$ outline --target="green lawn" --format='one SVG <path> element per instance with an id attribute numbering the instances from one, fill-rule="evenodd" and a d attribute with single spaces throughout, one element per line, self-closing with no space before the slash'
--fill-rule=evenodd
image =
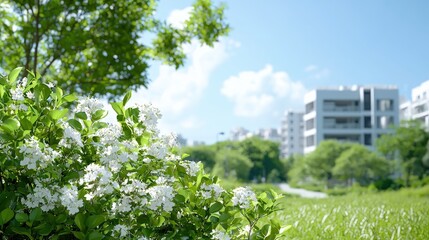
<path id="1" fill-rule="evenodd" d="M 375 193 L 362 195 L 350 195 L 338 197 L 330 197 L 326 199 L 307 199 L 288 197 L 285 198 L 282 204 L 283 210 L 275 214 L 285 225 L 292 225 L 292 227 L 288 232 L 289 239 L 414 239 L 429 239 L 429 197 L 425 196 L 421 196 L 421 190 L 407 190 L 398 192 Z"/>

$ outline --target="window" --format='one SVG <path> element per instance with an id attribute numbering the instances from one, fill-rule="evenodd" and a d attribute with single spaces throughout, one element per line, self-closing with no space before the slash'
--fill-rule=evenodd
<path id="1" fill-rule="evenodd" d="M 364 119 L 364 128 L 371 128 L 372 126 L 371 121 L 371 117 L 369 116 L 365 116 Z"/>
<path id="2" fill-rule="evenodd" d="M 393 109 L 393 100 L 391 99 L 381 99 L 377 100 L 377 110 L 382 111 L 392 111 Z"/>
<path id="3" fill-rule="evenodd" d="M 389 126 L 394 124 L 394 118 L 391 116 L 379 116 L 381 117 L 377 117 L 377 128 L 383 129 L 387 129 Z"/>
<path id="4" fill-rule="evenodd" d="M 311 103 L 306 104 L 305 109 L 306 107 L 306 114 L 314 111 L 314 102 L 309 102 Z"/>
<path id="5" fill-rule="evenodd" d="M 312 119 L 310 119 L 305 122 L 305 129 L 308 130 L 314 129 L 314 118 Z"/>
<path id="6" fill-rule="evenodd" d="M 371 109 L 371 93 L 369 89 L 368 90 L 364 90 L 364 110 L 366 111 L 370 111 Z"/>
<path id="7" fill-rule="evenodd" d="M 310 135 L 312 136 L 308 136 L 306 137 L 306 141 L 305 143 L 306 147 L 310 147 L 315 145 L 314 140 L 314 135 Z"/>
<path id="8" fill-rule="evenodd" d="M 364 144 L 368 146 L 372 145 L 372 138 L 371 134 L 364 134 Z"/>

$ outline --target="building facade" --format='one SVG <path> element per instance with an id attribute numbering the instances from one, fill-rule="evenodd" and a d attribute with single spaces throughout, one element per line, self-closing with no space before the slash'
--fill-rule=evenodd
<path id="1" fill-rule="evenodd" d="M 400 106 L 400 120 L 409 120 L 413 119 L 420 120 L 425 126 L 425 127 L 429 129 L 429 80 L 424 82 L 419 86 L 412 89 L 412 97 L 411 101 L 404 102 Z"/>
<path id="2" fill-rule="evenodd" d="M 296 154 L 303 154 L 304 146 L 304 123 L 303 119 L 304 113 L 302 112 L 287 111 L 284 115 L 281 124 L 281 145 L 280 152 L 282 157 L 289 157 Z"/>
<path id="3" fill-rule="evenodd" d="M 308 153 L 314 150 L 321 141 L 331 139 L 360 143 L 372 149 L 374 149 L 376 139 L 383 134 L 394 132 L 389 126 L 399 124 L 399 97 L 398 88 L 389 86 L 385 87 L 373 87 L 354 86 L 350 87 L 340 87 L 336 89 L 316 89 L 306 94 L 304 100 L 305 104 L 304 125 L 304 153 Z"/>

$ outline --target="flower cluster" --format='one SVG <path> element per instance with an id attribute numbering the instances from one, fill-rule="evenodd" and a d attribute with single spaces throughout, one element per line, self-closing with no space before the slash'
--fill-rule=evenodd
<path id="1" fill-rule="evenodd" d="M 251 207 L 256 200 L 255 194 L 249 188 L 238 188 L 233 191 L 233 196 L 219 185 L 216 178 L 205 173 L 201 163 L 183 160 L 174 134 L 161 135 L 156 125 L 161 116 L 160 111 L 150 104 L 137 105 L 129 108 L 124 107 L 129 95 L 120 103 L 113 103 L 112 107 L 118 115 L 116 124 L 103 122 L 106 112 L 101 101 L 91 98 L 83 98 L 77 101 L 76 108 L 66 112 L 61 106 L 66 102 L 73 104 L 77 97 L 63 94 L 61 89 L 38 82 L 36 75 L 29 73 L 31 79 L 18 82 L 0 77 L 0 88 L 4 89 L 3 102 L 5 111 L 0 111 L 0 161 L 4 161 L 0 191 L 0 201 L 14 201 L 9 204 L 13 209 L 0 209 L 2 213 L 12 216 L 13 221 L 2 223 L 2 234 L 7 234 L 6 238 L 21 238 L 21 234 L 30 234 L 38 239 L 56 238 L 101 239 L 107 238 L 122 239 L 200 239 L 231 240 L 239 236 L 241 227 L 237 226 L 259 214 Z M 255 226 L 256 222 L 248 222 L 248 226 Z M 27 109 L 17 112 L 12 109 Z M 27 232 L 29 225 L 32 233 Z"/>
<path id="2" fill-rule="evenodd" d="M 30 138 L 25 140 L 24 144 L 20 148 L 19 153 L 23 154 L 23 158 L 20 163 L 21 166 L 25 166 L 27 169 L 32 170 L 42 169 L 45 168 L 53 162 L 60 154 L 56 151 L 49 147 L 42 148 L 40 145 L 43 145 L 33 137 Z"/>
<path id="3" fill-rule="evenodd" d="M 252 203 L 257 201 L 255 193 L 249 188 L 247 187 L 239 187 L 235 189 L 234 188 L 233 193 L 232 202 L 234 206 L 238 206 L 243 209 L 246 209 L 250 207 Z"/>

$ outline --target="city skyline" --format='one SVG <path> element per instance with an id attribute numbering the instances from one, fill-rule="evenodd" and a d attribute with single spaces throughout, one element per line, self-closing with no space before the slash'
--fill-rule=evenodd
<path id="1" fill-rule="evenodd" d="M 241 126 L 254 132 L 259 128 L 279 127 L 284 112 L 288 110 L 300 111 L 304 108 L 303 97 L 308 91 L 320 87 L 328 87 L 360 85 L 394 85 L 398 87 L 400 96 L 410 99 L 411 89 L 428 79 L 427 58 L 429 54 L 429 26 L 424 24 L 428 19 L 425 9 L 429 9 L 429 2 L 416 1 L 412 4 L 388 1 L 362 1 L 349 3 L 305 1 L 296 2 L 288 1 L 254 1 L 248 2 L 227 2 L 226 17 L 232 28 L 230 36 L 224 38 L 212 48 L 192 43 L 184 48 L 188 58 L 184 67 L 179 70 L 153 62 L 149 75 L 152 80 L 147 91 L 142 89 L 133 94 L 132 102 L 149 101 L 161 109 L 163 116 L 160 127 L 166 131 L 174 131 L 191 140 L 204 141 L 209 144 L 215 142 L 218 131 L 226 132 Z M 186 19 L 191 1 L 165 1 L 160 3 L 158 14 L 177 27 Z"/>

